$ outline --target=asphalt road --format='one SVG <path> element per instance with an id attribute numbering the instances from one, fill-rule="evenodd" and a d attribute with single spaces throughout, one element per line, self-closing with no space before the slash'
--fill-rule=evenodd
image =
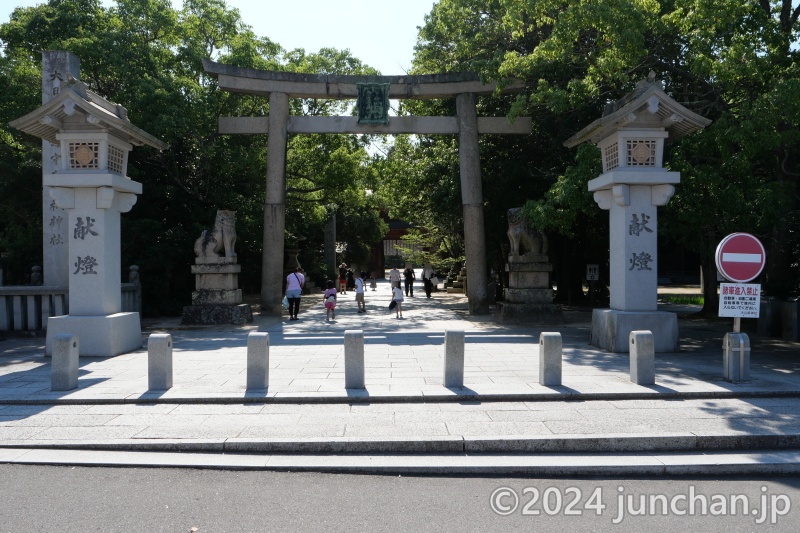
<path id="1" fill-rule="evenodd" d="M 800 511 L 800 477 L 780 477 L 768 479 L 563 479 L 406 477 L 177 469 L 101 468 L 0 465 L 0 532 L 190 532 L 343 531 L 463 532 L 474 531 L 684 531 L 691 527 L 694 532 L 797 531 L 796 521 Z M 743 499 L 747 499 L 747 512 L 743 511 Z"/>

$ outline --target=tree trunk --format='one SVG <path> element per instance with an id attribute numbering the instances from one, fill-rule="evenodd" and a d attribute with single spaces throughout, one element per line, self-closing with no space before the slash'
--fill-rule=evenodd
<path id="1" fill-rule="evenodd" d="M 558 240 L 558 254 L 556 258 L 551 257 L 557 272 L 557 292 L 555 301 L 569 305 L 577 305 L 584 302 L 583 283 L 583 270 L 585 262 L 582 252 L 576 250 L 582 250 L 579 243 L 561 236 Z"/>
<path id="2" fill-rule="evenodd" d="M 702 289 L 704 301 L 703 307 L 701 311 L 701 315 L 709 318 L 717 316 L 718 312 L 717 275 L 716 263 L 712 254 L 706 253 L 704 257 L 705 259 L 701 264 L 703 275 L 703 284 Z"/>

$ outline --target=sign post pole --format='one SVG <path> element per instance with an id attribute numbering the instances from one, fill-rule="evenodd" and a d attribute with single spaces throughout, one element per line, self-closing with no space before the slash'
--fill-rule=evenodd
<path id="1" fill-rule="evenodd" d="M 733 332 L 726 334 L 723 343 L 723 374 L 727 381 L 741 381 L 749 379 L 750 345 L 748 336 L 741 332 L 741 317 L 758 318 L 760 310 L 760 284 L 747 284 L 760 275 L 765 265 L 766 255 L 762 243 L 755 237 L 746 233 L 734 233 L 724 238 L 718 245 L 715 256 L 716 265 L 721 275 L 733 283 L 721 283 L 720 288 L 719 317 L 734 317 Z"/>

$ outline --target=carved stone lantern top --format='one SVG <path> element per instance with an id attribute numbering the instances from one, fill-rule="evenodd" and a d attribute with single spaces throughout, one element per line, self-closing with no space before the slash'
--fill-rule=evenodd
<path id="1" fill-rule="evenodd" d="M 596 144 L 601 149 L 603 174 L 589 183 L 589 191 L 607 189 L 620 184 L 642 184 L 651 185 L 674 184 L 679 182 L 679 174 L 666 171 L 663 167 L 664 141 L 668 138 L 675 139 L 685 136 L 710 124 L 710 120 L 691 111 L 673 99 L 662 90 L 660 81 L 655 80 L 655 76 L 652 72 L 649 78 L 638 83 L 635 90 L 616 102 L 608 105 L 603 116 L 596 120 L 566 141 L 564 145 L 571 148 L 585 142 Z"/>
<path id="2" fill-rule="evenodd" d="M 61 146 L 58 174 L 109 174 L 126 176 L 128 152 L 135 146 L 149 145 L 160 150 L 167 148 L 166 144 L 132 124 L 128 119 L 126 109 L 122 106 L 109 101 L 88 89 L 84 83 L 73 79 L 61 84 L 56 96 L 37 109 L 9 123 L 13 127 Z"/>
<path id="3" fill-rule="evenodd" d="M 597 145 L 604 139 L 622 130 L 649 130 L 666 133 L 663 137 L 669 136 L 673 140 L 684 136 L 709 125 L 712 121 L 691 111 L 673 99 L 662 90 L 660 81 L 651 73 L 649 79 L 638 82 L 636 89 L 621 99 L 607 106 L 604 115 L 565 141 L 564 146 L 571 148 L 587 141 Z"/>

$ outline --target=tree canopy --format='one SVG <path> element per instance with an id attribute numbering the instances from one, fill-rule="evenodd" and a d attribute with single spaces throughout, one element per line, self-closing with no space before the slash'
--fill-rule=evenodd
<path id="1" fill-rule="evenodd" d="M 41 50 L 69 50 L 81 59 L 81 79 L 100 95 L 127 108 L 132 122 L 170 145 L 168 150 L 134 149 L 127 174 L 144 185 L 144 197 L 123 220 L 123 264 L 138 264 L 144 284 L 145 313 L 177 313 L 191 295 L 192 242 L 213 223 L 216 209 L 237 210 L 238 256 L 244 265 L 241 282 L 245 291 L 258 292 L 265 168 L 266 136 L 226 136 L 217 134 L 217 118 L 222 115 L 255 116 L 268 114 L 267 99 L 223 92 L 203 70 L 202 60 L 208 58 L 238 66 L 311 73 L 368 74 L 376 72 L 346 51 L 326 48 L 316 53 L 285 49 L 267 38 L 256 36 L 237 11 L 221 0 L 188 0 L 176 11 L 169 0 L 119 0 L 109 9 L 96 0 L 52 0 L 34 7 L 16 9 L 0 29 L 3 54 L 0 58 L 0 76 L 9 89 L 0 96 L 0 162 L 7 170 L 0 178 L 0 245 L 8 283 L 22 283 L 41 254 L 41 222 L 33 215 L 41 208 L 40 141 L 10 130 L 6 123 L 39 106 Z M 354 136 L 298 136 L 291 139 L 287 160 L 287 236 L 304 239 L 299 261 L 313 276 L 324 277 L 321 247 L 327 205 L 340 205 L 339 238 L 349 261 L 366 262 L 372 244 L 380 241 L 386 228 L 366 192 L 373 178 L 364 142 Z M 344 108 L 337 101 L 295 101 L 294 114 L 339 114 Z"/>
<path id="2" fill-rule="evenodd" d="M 666 164 L 683 175 L 675 196 L 663 210 L 661 239 L 696 253 L 704 265 L 707 307 L 715 313 L 715 270 L 712 252 L 719 240 L 730 231 L 749 231 L 768 241 L 767 291 L 779 295 L 798 292 L 800 279 L 797 232 L 798 124 L 798 19 L 800 8 L 788 0 L 652 0 L 587 2 L 576 0 L 441 0 L 432 10 L 420 32 L 415 63 L 417 71 L 476 70 L 486 79 L 520 78 L 526 81 L 526 90 L 511 104 L 500 98 L 484 99 L 484 112 L 533 116 L 533 134 L 528 138 L 503 140 L 504 150 L 498 150 L 499 139 L 482 138 L 482 167 L 487 205 L 489 218 L 526 199 L 526 214 L 537 227 L 558 234 L 561 245 L 554 251 L 560 298 L 571 300 L 579 291 L 583 259 L 604 263 L 607 259 L 607 215 L 596 207 L 587 190 L 586 182 L 600 174 L 599 152 L 589 145 L 570 152 L 560 143 L 601 115 L 605 105 L 631 92 L 636 82 L 654 71 L 669 95 L 687 107 L 715 121 L 706 130 L 669 145 Z M 491 242 L 505 244 L 500 225 L 487 224 Z M 493 188 L 513 193 L 493 200 Z M 448 143 L 443 138 L 429 143 Z"/>
<path id="3" fill-rule="evenodd" d="M 668 145 L 665 164 L 682 175 L 674 197 L 659 213 L 661 243 L 694 253 L 704 267 L 707 308 L 715 310 L 714 246 L 730 231 L 750 231 L 768 244 L 767 292 L 779 297 L 800 292 L 800 222 L 798 196 L 800 132 L 799 4 L 782 0 L 438 0 L 420 27 L 412 74 L 477 71 L 484 80 L 524 79 L 525 89 L 517 95 L 492 95 L 478 99 L 479 116 L 533 117 L 531 136 L 480 136 L 480 146 L 489 261 L 500 281 L 508 249 L 506 211 L 524 204 L 529 221 L 549 234 L 560 300 L 580 302 L 584 263 L 608 264 L 608 215 L 594 204 L 586 183 L 601 173 L 598 149 L 589 145 L 567 150 L 562 142 L 602 115 L 605 105 L 625 95 L 652 70 L 675 101 L 714 121 L 710 127 Z M 201 60 L 208 58 L 238 66 L 312 73 L 376 74 L 349 52 L 327 47 L 314 53 L 285 49 L 265 36 L 258 36 L 224 0 L 188 0 L 176 11 L 169 0 L 119 0 L 109 9 L 96 0 L 51 0 L 37 7 L 17 9 L 0 28 L 0 77 L 6 89 L 0 96 L 0 252 L 14 274 L 8 280 L 21 282 L 38 247 L 41 229 L 31 214 L 40 208 L 39 144 L 5 125 L 38 105 L 40 53 L 46 49 L 69 49 L 82 59 L 82 79 L 100 94 L 129 108 L 132 122 L 171 145 L 166 151 L 134 150 L 128 174 L 145 185 L 145 198 L 124 220 L 124 261 L 139 264 L 151 296 L 146 299 L 151 312 L 174 312 L 190 292 L 191 241 L 213 220 L 215 208 L 236 208 L 241 261 L 255 266 L 241 277 L 246 291 L 257 292 L 266 136 L 221 136 L 215 130 L 218 115 L 258 116 L 269 113 L 266 99 L 223 92 L 202 70 Z M 425 243 L 427 259 L 443 270 L 457 264 L 464 253 L 457 139 L 451 136 L 399 136 L 379 151 L 365 149 L 372 139 L 355 136 L 291 136 L 287 156 L 287 235 L 305 238 L 300 263 L 322 275 L 322 227 L 331 209 L 336 211 L 341 245 L 355 262 L 367 261 L 370 246 L 386 233 L 379 212 L 412 223 L 414 239 Z M 329 115 L 351 113 L 350 102 L 293 99 L 292 114 Z M 403 101 L 397 112 L 424 115 L 455 115 L 454 100 Z"/>

